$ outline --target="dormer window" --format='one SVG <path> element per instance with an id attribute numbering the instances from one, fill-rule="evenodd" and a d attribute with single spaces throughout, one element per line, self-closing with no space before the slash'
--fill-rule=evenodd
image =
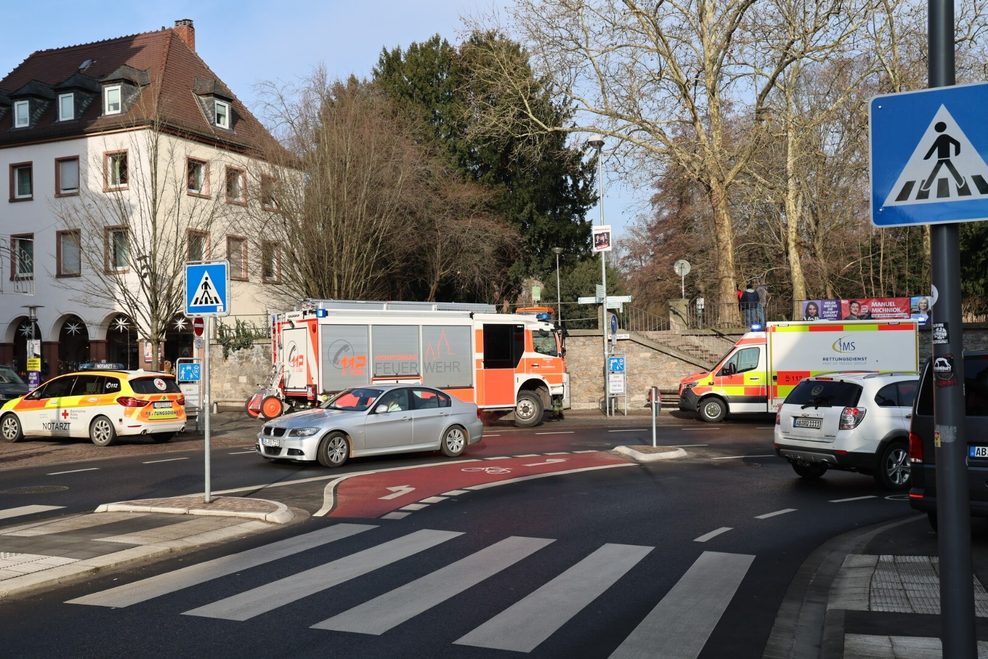
<path id="1" fill-rule="evenodd" d="M 30 120 L 30 101 L 26 100 L 14 101 L 14 128 L 24 128 L 29 126 Z"/>
<path id="2" fill-rule="evenodd" d="M 75 117 L 75 95 L 72 93 L 65 93 L 58 96 L 58 103 L 59 121 L 72 121 Z"/>
<path id="3" fill-rule="evenodd" d="M 230 127 L 230 105 L 228 102 L 217 99 L 215 102 L 214 118 L 215 116 L 215 125 L 222 128 L 229 129 Z"/>
<path id="4" fill-rule="evenodd" d="M 119 114 L 122 110 L 122 85 L 112 85 L 104 88 L 104 115 Z"/>

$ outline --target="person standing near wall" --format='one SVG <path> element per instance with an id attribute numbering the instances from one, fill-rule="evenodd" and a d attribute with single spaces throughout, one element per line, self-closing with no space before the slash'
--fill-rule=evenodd
<path id="1" fill-rule="evenodd" d="M 758 297 L 757 310 L 757 318 L 759 323 L 763 325 L 766 323 L 766 308 L 769 295 L 767 287 L 763 281 L 755 289 Z"/>
<path id="2" fill-rule="evenodd" d="M 758 322 L 758 312 L 759 300 L 757 292 L 754 290 L 753 283 L 749 283 L 747 287 L 742 293 L 740 299 L 739 304 L 744 320 L 745 325 L 748 327 Z"/>

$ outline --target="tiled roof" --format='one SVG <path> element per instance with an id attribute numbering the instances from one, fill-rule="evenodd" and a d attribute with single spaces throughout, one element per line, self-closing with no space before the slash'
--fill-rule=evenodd
<path id="1" fill-rule="evenodd" d="M 89 104 L 79 119 L 60 123 L 53 103 L 30 128 L 12 129 L 12 112 L 0 112 L 0 148 L 25 143 L 69 138 L 148 123 L 157 113 L 160 124 L 172 131 L 239 151 L 262 153 L 276 147 L 272 136 L 173 29 L 166 29 L 86 44 L 34 52 L 0 82 L 0 102 L 12 103 L 20 93 L 30 90 L 61 88 L 97 89 L 102 80 L 125 80 L 141 86 L 139 95 L 123 114 L 102 116 L 102 100 Z M 232 101 L 233 123 L 230 130 L 216 127 L 204 113 L 194 89 L 211 89 L 218 96 Z M 55 98 L 50 91 L 46 98 Z"/>

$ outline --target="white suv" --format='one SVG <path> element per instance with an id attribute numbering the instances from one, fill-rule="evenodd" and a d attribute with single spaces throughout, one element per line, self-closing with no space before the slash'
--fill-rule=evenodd
<path id="1" fill-rule="evenodd" d="M 908 439 L 913 400 L 918 389 L 918 373 L 840 373 L 803 379 L 788 395 L 777 413 L 774 434 L 774 452 L 790 462 L 798 475 L 807 479 L 820 478 L 828 468 L 871 474 L 884 489 L 904 490 L 910 485 L 910 465 L 908 453 Z"/>

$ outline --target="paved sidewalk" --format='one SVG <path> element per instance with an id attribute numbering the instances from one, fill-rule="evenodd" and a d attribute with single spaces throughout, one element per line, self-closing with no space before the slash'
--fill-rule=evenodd
<path id="1" fill-rule="evenodd" d="M 172 553 L 189 550 L 270 530 L 305 516 L 304 512 L 290 509 L 278 502 L 252 498 L 216 497 L 207 505 L 202 495 L 112 503 L 100 506 L 96 512 L 31 522 L 3 529 L 0 533 L 0 600 L 84 578 L 105 570 L 163 558 Z"/>

